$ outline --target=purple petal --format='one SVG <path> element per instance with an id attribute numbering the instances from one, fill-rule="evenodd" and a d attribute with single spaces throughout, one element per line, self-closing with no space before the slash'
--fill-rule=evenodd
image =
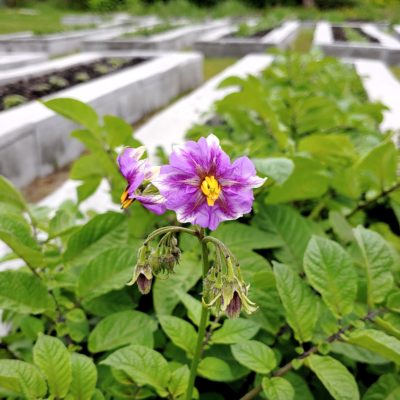
<path id="1" fill-rule="evenodd" d="M 158 195 L 146 195 L 148 196 L 140 195 L 136 195 L 135 198 L 137 200 L 146 208 L 152 212 L 158 215 L 159 215 L 163 214 L 166 210 L 165 200 L 162 196 Z"/>

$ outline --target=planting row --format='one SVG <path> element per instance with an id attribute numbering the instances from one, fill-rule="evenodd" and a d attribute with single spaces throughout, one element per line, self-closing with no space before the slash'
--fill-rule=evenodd
<path id="1" fill-rule="evenodd" d="M 73 97 L 94 106 L 101 112 L 120 116 L 132 123 L 166 104 L 176 96 L 199 85 L 202 80 L 202 58 L 200 54 L 184 53 L 169 53 L 141 51 L 90 53 L 71 56 L 35 66 L 30 66 L 4 73 L 0 78 L 0 88 L 9 95 L 3 98 L 6 106 L 14 105 L 31 96 L 37 97 L 48 91 L 58 90 L 57 97 Z M 0 173 L 20 186 L 27 184 L 37 177 L 46 175 L 79 156 L 83 146 L 77 141 L 69 138 L 73 125 L 43 107 L 40 103 L 30 102 L 0 113 Z M 88 81 L 73 87 L 74 82 L 81 82 Z M 22 92 L 12 92 L 20 88 Z"/>
<path id="2" fill-rule="evenodd" d="M 327 22 L 319 22 L 317 24 L 313 43 L 315 47 L 321 50 L 327 55 L 339 57 L 366 58 L 368 59 L 381 60 L 389 64 L 400 64 L 400 41 L 393 36 L 385 32 L 372 24 L 353 24 L 333 25 Z"/>

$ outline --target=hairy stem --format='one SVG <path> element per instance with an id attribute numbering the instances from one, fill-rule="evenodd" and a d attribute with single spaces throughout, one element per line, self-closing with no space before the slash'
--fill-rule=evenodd
<path id="1" fill-rule="evenodd" d="M 149 235 L 146 239 L 144 243 L 145 245 L 147 244 L 156 237 L 165 233 L 179 232 L 186 233 L 187 233 L 193 236 L 197 236 L 197 232 L 193 230 L 187 228 L 174 226 L 170 226 L 168 227 L 163 227 L 156 230 Z"/>
<path id="2" fill-rule="evenodd" d="M 373 204 L 380 199 L 386 196 L 400 188 L 400 182 L 399 182 L 387 189 L 382 191 L 380 194 L 369 200 L 361 203 L 348 214 L 347 213 L 346 218 L 350 218 L 351 217 L 359 211 L 363 210 L 364 209 Z"/>
<path id="3" fill-rule="evenodd" d="M 207 308 L 203 303 L 202 308 L 201 317 L 199 326 L 198 331 L 196 347 L 191 366 L 189 379 L 188 386 L 186 394 L 186 400 L 192 400 L 194 384 L 197 373 L 197 370 L 201 355 L 202 352 L 207 323 L 208 323 L 208 315 L 209 313 Z M 198 236 L 202 247 L 202 252 L 203 272 L 202 274 L 204 280 L 208 272 L 209 268 L 209 264 L 207 244 L 203 239 L 204 237 L 204 229 L 201 230 Z"/>
<path id="4" fill-rule="evenodd" d="M 340 339 L 343 334 L 354 329 L 354 324 L 350 324 L 340 329 L 334 334 L 328 337 L 325 341 L 325 343 L 332 343 Z M 280 377 L 290 371 L 293 367 L 293 360 L 277 370 L 271 375 L 274 377 Z M 262 390 L 261 384 L 255 387 L 239 400 L 250 400 L 257 396 Z M 385 310 L 380 309 L 371 311 L 363 317 L 358 320 L 360 321 L 371 321 Z M 319 347 L 315 345 L 305 352 L 296 358 L 296 360 L 302 360 L 317 352 Z"/>

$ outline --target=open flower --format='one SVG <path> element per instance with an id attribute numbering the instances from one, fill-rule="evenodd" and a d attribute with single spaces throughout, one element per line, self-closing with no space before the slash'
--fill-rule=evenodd
<path id="1" fill-rule="evenodd" d="M 130 206 L 134 200 L 138 200 L 145 207 L 156 214 L 161 214 L 165 212 L 164 198 L 160 195 L 158 191 L 150 182 L 153 179 L 159 174 L 159 167 L 152 168 L 148 160 L 146 159 L 140 160 L 145 152 L 145 147 L 143 146 L 137 148 L 125 148 L 122 153 L 118 156 L 117 162 L 118 162 L 121 174 L 124 176 L 128 183 L 127 187 L 121 196 L 121 204 L 124 209 Z"/>
<path id="2" fill-rule="evenodd" d="M 206 138 L 202 138 L 197 142 L 189 141 L 184 145 L 175 148 L 169 159 L 170 164 L 161 167 L 160 175 L 153 182 L 166 200 L 166 208 L 176 212 L 178 220 L 183 223 L 187 222 L 215 230 L 223 220 L 234 220 L 251 211 L 252 205 L 254 200 L 253 189 L 261 186 L 265 180 L 258 177 L 253 163 L 246 157 L 242 157 L 231 163 L 230 158 L 220 147 L 218 138 L 212 134 Z"/>

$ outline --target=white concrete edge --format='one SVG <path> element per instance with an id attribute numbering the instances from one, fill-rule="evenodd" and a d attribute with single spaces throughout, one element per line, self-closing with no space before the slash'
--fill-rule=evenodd
<path id="1" fill-rule="evenodd" d="M 387 47 L 394 49 L 400 49 L 400 42 L 395 38 L 389 35 L 382 31 L 377 27 L 371 24 L 363 24 L 361 27 L 362 31 L 371 36 L 375 38 L 380 42 L 382 46 Z"/>

